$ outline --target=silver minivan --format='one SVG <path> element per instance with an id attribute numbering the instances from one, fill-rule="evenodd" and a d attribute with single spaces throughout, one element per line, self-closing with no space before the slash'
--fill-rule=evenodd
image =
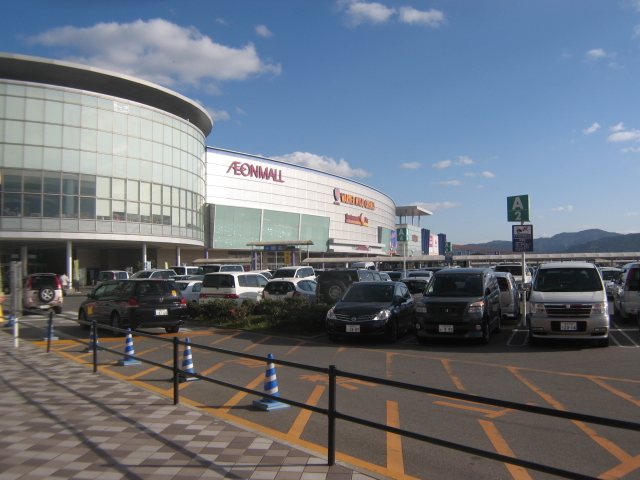
<path id="1" fill-rule="evenodd" d="M 240 306 L 244 300 L 250 300 L 258 304 L 262 298 L 262 292 L 268 281 L 263 275 L 256 273 L 242 272 L 219 272 L 213 273 L 205 274 L 202 282 L 202 286 L 199 298 L 199 303 L 202 304 L 215 300 L 232 299 Z"/>
<path id="2" fill-rule="evenodd" d="M 623 320 L 636 319 L 640 311 L 640 263 L 631 263 L 623 266 L 619 277 L 616 282 L 613 292 L 614 313 L 620 316 Z"/>
<path id="3" fill-rule="evenodd" d="M 595 340 L 600 347 L 607 347 L 609 343 L 609 333 L 610 323 L 607 298 L 601 275 L 596 265 L 584 262 L 543 263 L 538 269 L 531 290 L 529 309 L 529 344 L 533 346 L 538 345 L 544 339 L 580 339 Z"/>

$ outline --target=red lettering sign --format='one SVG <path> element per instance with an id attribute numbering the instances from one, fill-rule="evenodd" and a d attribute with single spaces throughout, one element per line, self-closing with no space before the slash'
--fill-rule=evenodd
<path id="1" fill-rule="evenodd" d="M 226 173 L 233 171 L 233 175 L 269 180 L 280 183 L 284 183 L 282 176 L 282 170 L 277 170 L 273 168 L 259 166 L 247 163 L 242 163 L 238 161 L 233 161 L 229 167 Z"/>

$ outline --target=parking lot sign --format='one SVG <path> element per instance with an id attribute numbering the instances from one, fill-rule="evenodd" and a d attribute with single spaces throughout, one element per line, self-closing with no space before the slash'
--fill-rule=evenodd
<path id="1" fill-rule="evenodd" d="M 529 195 L 521 195 L 517 196 L 507 197 L 508 217 L 508 222 L 521 222 L 530 221 L 530 210 Z"/>
<path id="2" fill-rule="evenodd" d="M 533 225 L 512 225 L 512 252 L 533 252 Z"/>

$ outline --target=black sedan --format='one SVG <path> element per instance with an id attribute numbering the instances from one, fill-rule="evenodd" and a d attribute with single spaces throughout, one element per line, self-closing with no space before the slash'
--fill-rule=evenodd
<path id="1" fill-rule="evenodd" d="M 414 302 L 406 285 L 400 282 L 373 282 L 360 282 L 351 284 L 343 296 L 327 314 L 326 321 L 326 329 L 330 340 L 335 341 L 341 336 L 382 336 L 392 343 L 396 342 L 399 332 L 411 330 L 415 309 Z"/>

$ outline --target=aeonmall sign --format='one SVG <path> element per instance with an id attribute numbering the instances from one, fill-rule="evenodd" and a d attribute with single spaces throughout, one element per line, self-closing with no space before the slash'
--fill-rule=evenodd
<path id="1" fill-rule="evenodd" d="M 251 164 L 238 161 L 233 161 L 229 167 L 226 173 L 228 173 L 233 170 L 234 175 L 257 178 L 259 179 L 270 180 L 280 183 L 284 183 L 282 176 L 282 170 L 277 170 L 273 168 L 265 167 L 258 165 L 258 166 Z"/>

